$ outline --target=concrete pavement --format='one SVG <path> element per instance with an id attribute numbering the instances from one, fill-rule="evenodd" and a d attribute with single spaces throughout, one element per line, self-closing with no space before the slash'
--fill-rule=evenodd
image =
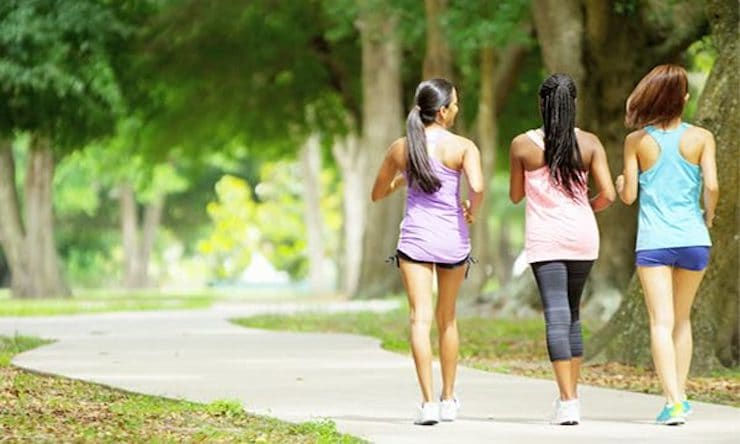
<path id="1" fill-rule="evenodd" d="M 592 387 L 581 388 L 582 424 L 575 427 L 550 426 L 546 420 L 556 393 L 554 382 L 460 368 L 457 389 L 462 405 L 459 421 L 428 427 L 413 426 L 411 422 L 419 395 L 411 358 L 382 350 L 377 340 L 353 335 L 275 332 L 244 328 L 231 324 L 228 319 L 266 312 L 284 312 L 321 308 L 328 311 L 392 308 L 392 301 L 325 305 L 275 304 L 234 305 L 225 303 L 207 310 L 118 313 L 30 318 L 0 318 L 0 335 L 24 334 L 58 340 L 54 343 L 17 355 L 12 364 L 30 370 L 94 382 L 134 392 L 205 402 L 221 399 L 240 399 L 248 411 L 295 422 L 330 417 L 341 431 L 381 443 L 469 443 L 486 442 L 509 443 L 740 443 L 740 409 L 695 402 L 695 412 L 686 425 L 678 427 L 657 426 L 651 422 L 663 402 L 660 397 Z M 435 369 L 436 384 L 439 388 L 439 371 Z"/>

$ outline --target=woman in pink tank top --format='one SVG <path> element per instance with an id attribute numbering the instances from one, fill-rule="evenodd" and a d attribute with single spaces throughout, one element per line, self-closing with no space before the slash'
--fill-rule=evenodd
<path id="1" fill-rule="evenodd" d="M 478 148 L 469 140 L 451 133 L 448 129 L 453 123 L 458 110 L 456 89 L 448 80 L 432 79 L 421 83 L 416 89 L 415 104 L 407 118 L 407 137 L 396 140 L 390 147 L 378 173 L 372 192 L 372 201 L 378 201 L 403 185 L 408 184 L 405 216 L 402 222 L 396 257 L 408 296 L 410 315 L 410 340 L 422 397 L 415 424 L 430 425 L 455 419 L 459 405 L 454 390 L 458 353 L 458 336 L 455 311 L 457 295 L 465 275 L 471 247 L 467 224 L 473 222 L 483 196 L 483 181 Z M 443 385 L 438 404 L 433 397 L 432 382 L 432 353 L 430 339 L 431 323 L 436 318 L 439 333 L 440 357 Z M 469 201 L 465 205 L 460 202 L 460 186 L 463 173 L 467 180 Z M 432 280 L 436 270 L 438 293 L 437 307 L 433 309 Z"/>
<path id="2" fill-rule="evenodd" d="M 534 273 L 540 293 L 546 324 L 547 346 L 559 391 L 555 413 L 552 419 L 553 424 L 572 425 L 580 423 L 580 412 L 577 389 L 583 346 L 579 312 L 580 297 L 591 267 L 598 256 L 599 234 L 594 213 L 610 206 L 616 197 L 604 149 L 596 135 L 575 128 L 575 112 L 576 88 L 572 78 L 563 74 L 554 74 L 544 81 L 539 91 L 543 128 L 529 131 L 513 139 L 510 152 L 510 198 L 516 204 L 526 197 L 525 229 L 525 253 Z M 589 200 L 587 185 L 590 172 L 600 193 Z"/>

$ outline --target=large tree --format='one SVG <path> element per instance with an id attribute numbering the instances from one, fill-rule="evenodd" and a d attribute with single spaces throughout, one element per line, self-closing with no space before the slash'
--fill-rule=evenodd
<path id="1" fill-rule="evenodd" d="M 497 274 L 501 282 L 511 264 L 504 260 L 502 252 L 494 238 L 504 230 L 496 232 L 492 229 L 489 218 L 493 204 L 491 188 L 496 169 L 497 153 L 500 149 L 498 117 L 502 111 L 512 87 L 520 72 L 529 43 L 530 25 L 526 22 L 529 12 L 529 2 L 522 0 L 509 0 L 500 2 L 476 1 L 461 2 L 454 5 L 447 14 L 447 36 L 458 53 L 457 63 L 461 66 L 461 84 L 467 100 L 477 99 L 471 136 L 480 149 L 482 170 L 487 182 L 486 196 L 479 210 L 481 215 L 478 222 L 471 227 L 471 241 L 478 264 L 465 283 L 465 294 L 479 296 L 489 279 Z"/>
<path id="2" fill-rule="evenodd" d="M 401 43 L 399 29 L 399 18 L 397 14 L 388 14 L 387 10 L 379 9 L 368 4 L 360 8 L 357 22 L 360 32 L 362 48 L 362 130 L 361 144 L 363 151 L 368 154 L 364 189 L 369 190 L 375 173 L 392 141 L 403 134 L 402 120 L 403 116 L 401 81 Z M 362 297 L 385 296 L 389 291 L 400 288 L 396 273 L 390 273 L 384 259 L 395 251 L 403 205 L 401 193 L 396 193 L 387 199 L 372 205 L 368 211 L 363 243 L 363 257 L 357 292 Z"/>
<path id="3" fill-rule="evenodd" d="M 605 146 L 612 172 L 621 171 L 622 142 L 626 133 L 623 123 L 625 99 L 638 81 L 652 66 L 660 63 L 675 62 L 687 47 L 707 32 L 707 21 L 703 2 L 684 0 L 669 1 L 645 0 L 618 1 L 614 0 L 535 0 L 533 6 L 535 26 L 547 71 L 567 73 L 573 77 L 578 87 L 578 122 L 579 126 L 598 135 Z M 601 233 L 601 254 L 593 272 L 592 287 L 596 293 L 610 291 L 623 292 L 626 288 L 632 272 L 632 260 L 636 222 L 635 208 L 616 205 L 598 216 Z"/>
<path id="4" fill-rule="evenodd" d="M 716 220 L 711 233 L 714 245 L 708 270 L 698 293 L 693 312 L 694 357 L 691 371 L 704 372 L 722 365 L 735 367 L 739 362 L 740 322 L 738 317 L 740 290 L 738 284 L 739 254 L 738 209 L 740 202 L 738 175 L 739 171 L 740 139 L 740 105 L 737 93 L 740 82 L 740 66 L 738 60 L 738 4 L 736 0 L 710 0 L 706 6 L 706 13 L 712 27 L 711 37 L 719 53 L 700 98 L 695 117 L 696 123 L 712 131 L 716 137 L 718 174 L 721 195 L 716 214 Z M 651 364 L 648 320 L 638 279 L 633 276 L 626 296 L 618 310 L 604 329 L 596 336 L 590 349 L 591 356 L 603 353 L 610 359 L 637 364 L 647 365 Z"/>
<path id="5" fill-rule="evenodd" d="M 54 2 L 39 0 L 7 0 L 0 5 L 0 125 L 0 241 L 9 263 L 12 275 L 12 295 L 19 297 L 43 297 L 69 295 L 70 291 L 60 272 L 54 239 L 54 222 L 52 201 L 54 166 L 60 157 L 93 139 L 111 132 L 123 107 L 117 76 L 131 31 L 127 21 L 135 16 L 129 13 L 138 9 L 136 1 L 110 4 L 89 0 L 62 0 Z M 20 131 L 30 134 L 27 170 L 21 201 L 15 182 L 15 163 L 12 142 Z"/>

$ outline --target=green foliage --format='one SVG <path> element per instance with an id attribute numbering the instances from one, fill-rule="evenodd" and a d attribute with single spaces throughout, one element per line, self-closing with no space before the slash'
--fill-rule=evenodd
<path id="1" fill-rule="evenodd" d="M 308 264 L 305 252 L 307 247 L 306 234 L 306 229 L 303 217 L 302 183 L 295 178 L 300 177 L 299 166 L 294 162 L 281 161 L 264 164 L 261 173 L 261 181 L 256 190 L 260 203 L 256 213 L 255 223 L 261 233 L 260 250 L 277 269 L 286 271 L 293 279 L 299 279 L 307 275 L 308 269 Z"/>
<path id="2" fill-rule="evenodd" d="M 306 119 L 304 105 L 314 102 L 322 94 L 329 79 L 327 69 L 321 62 L 322 22 L 320 5 L 317 1 L 299 2 L 276 2 L 261 0 L 247 2 L 228 0 L 211 3 L 190 0 L 173 4 L 162 11 L 157 26 L 153 26 L 147 48 L 149 55 L 142 68 L 150 73 L 157 85 L 165 85 L 161 109 L 143 141 L 152 150 L 184 145 L 194 154 L 204 146 L 225 146 L 237 136 L 246 147 L 259 147 L 264 155 L 264 148 L 273 148 L 283 152 L 291 152 L 295 149 L 294 142 L 299 139 Z"/>
<path id="3" fill-rule="evenodd" d="M 122 112 L 125 105 L 118 82 L 113 60 L 117 55 L 113 49 L 122 49 L 122 43 L 132 35 L 133 27 L 123 19 L 120 8 L 125 2 L 103 2 L 91 0 L 5 0 L 0 6 L 0 101 L 0 132 L 7 134 L 14 130 L 29 131 L 51 139 L 56 149 L 76 148 L 92 138 L 109 133 L 114 127 L 116 116 Z"/>
<path id="4" fill-rule="evenodd" d="M 67 279 L 77 287 L 92 288 L 110 286 L 112 282 L 117 282 L 121 274 L 121 263 L 111 256 L 111 251 L 116 247 L 110 242 L 104 242 L 111 237 L 108 233 L 98 228 L 93 231 L 100 240 L 94 243 L 98 245 L 82 244 L 74 241 L 78 239 L 65 239 L 67 242 L 62 251 L 64 260 L 65 275 Z M 92 233 L 86 232 L 88 238 Z"/>
<path id="5" fill-rule="evenodd" d="M 54 205 L 57 215 L 62 217 L 78 213 L 82 213 L 88 216 L 93 216 L 100 206 L 101 178 L 107 177 L 100 174 L 101 167 L 98 162 L 98 158 L 90 155 L 88 151 L 75 151 L 66 156 L 55 169 L 54 182 Z"/>
<path id="6" fill-rule="evenodd" d="M 258 206 L 256 223 L 262 235 L 262 239 L 260 249 L 276 268 L 286 271 L 294 279 L 305 277 L 308 271 L 308 263 L 306 253 L 306 227 L 304 221 L 304 205 L 302 183 L 295 179 L 300 176 L 299 165 L 294 162 L 267 162 L 262 168 L 261 181 L 255 190 L 261 202 Z M 323 169 L 319 178 L 322 189 L 320 207 L 308 211 L 320 211 L 326 230 L 323 234 L 324 247 L 328 257 L 338 257 L 340 237 L 336 234 L 341 231 L 341 185 L 334 169 Z"/>
<path id="7" fill-rule="evenodd" d="M 522 26 L 522 22 L 527 19 L 530 8 L 530 2 L 526 0 L 511 0 L 492 2 L 485 0 L 474 0 L 462 2 L 452 2 L 447 12 L 442 18 L 442 22 L 446 30 L 446 34 L 452 47 L 465 51 L 476 51 L 484 47 L 494 47 L 501 48 L 510 43 L 533 43 L 528 31 Z"/>
<path id="8" fill-rule="evenodd" d="M 685 56 L 689 70 L 708 74 L 711 70 L 719 54 L 711 35 L 708 35 L 695 42 L 687 48 Z"/>
<path id="9" fill-rule="evenodd" d="M 206 405 L 206 410 L 212 415 L 231 418 L 237 417 L 243 415 L 244 409 L 241 402 L 238 400 L 217 400 Z"/>
<path id="10" fill-rule="evenodd" d="M 693 43 L 686 51 L 684 55 L 685 65 L 689 73 L 689 89 L 690 97 L 684 110 L 683 119 L 691 121 L 696 111 L 699 99 L 705 83 L 718 56 L 718 51 L 710 35 L 708 35 Z"/>
<path id="11" fill-rule="evenodd" d="M 637 10 L 638 6 L 637 0 L 618 0 L 613 3 L 613 8 L 614 12 L 620 15 L 630 16 L 635 14 Z"/>
<path id="12" fill-rule="evenodd" d="M 441 18 L 443 29 L 455 56 L 455 62 L 459 75 L 460 100 L 462 109 L 462 117 L 470 126 L 477 116 L 480 85 L 481 81 L 480 76 L 481 48 L 493 47 L 500 52 L 510 44 L 518 43 L 527 46 L 533 46 L 537 43 L 530 35 L 530 30 L 524 25 L 529 19 L 531 2 L 524 0 L 512 0 L 493 2 L 482 0 L 476 0 L 465 2 L 452 2 L 448 10 Z M 506 104 L 518 105 L 514 98 L 510 97 Z M 510 112 L 508 108 L 499 119 L 504 118 Z M 518 81 L 514 87 L 521 89 Z M 506 129 L 506 125 L 500 124 L 500 128 Z M 503 140 L 507 137 L 502 134 Z"/>
<path id="13" fill-rule="evenodd" d="M 237 277 L 249 264 L 260 237 L 260 233 L 253 223 L 256 217 L 256 205 L 253 199 L 250 186 L 243 180 L 233 176 L 225 175 L 218 182 L 215 187 L 218 200 L 208 204 L 207 211 L 213 222 L 213 228 L 209 236 L 205 239 L 201 240 L 198 247 L 201 253 L 210 258 L 214 274 L 219 278 L 224 279 Z"/>

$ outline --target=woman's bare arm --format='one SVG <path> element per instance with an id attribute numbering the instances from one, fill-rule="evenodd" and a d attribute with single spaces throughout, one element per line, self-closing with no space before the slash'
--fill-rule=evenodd
<path id="1" fill-rule="evenodd" d="M 402 152 L 405 140 L 401 138 L 392 143 L 388 150 L 384 159 L 380 167 L 375 180 L 371 194 L 371 200 L 375 202 L 386 197 L 406 183 L 404 177 L 401 173 L 397 159 Z"/>
<path id="2" fill-rule="evenodd" d="M 484 181 L 481 164 L 479 150 L 474 143 L 469 142 L 463 154 L 463 171 L 467 179 L 468 185 L 468 202 L 464 208 L 466 219 L 470 224 L 474 221 L 483 199 L 484 193 Z"/>
<path id="3" fill-rule="evenodd" d="M 610 207 L 616 198 L 616 193 L 613 185 L 611 172 L 609 167 L 605 150 L 598 137 L 594 136 L 595 142 L 593 155 L 591 159 L 590 172 L 599 191 L 597 195 L 590 199 L 590 203 L 594 212 L 598 212 Z"/>
<path id="4" fill-rule="evenodd" d="M 511 201 L 516 204 L 520 202 L 525 197 L 524 182 L 524 168 L 520 159 L 520 154 L 522 147 L 522 135 L 521 135 L 514 138 L 511 143 L 509 156 L 510 158 L 510 177 L 509 196 Z"/>
<path id="5" fill-rule="evenodd" d="M 715 216 L 715 211 L 719 196 L 719 190 L 716 167 L 716 160 L 715 156 L 716 148 L 716 143 L 713 134 L 706 130 L 707 136 L 700 160 L 703 182 L 703 192 L 704 216 L 707 227 L 713 227 L 713 220 Z"/>
<path id="6" fill-rule="evenodd" d="M 632 133 L 625 138 L 624 149 L 624 165 L 623 174 L 617 178 L 616 186 L 621 200 L 627 205 L 631 205 L 637 198 L 638 186 L 638 180 L 639 168 L 637 154 L 637 146 L 639 142 L 639 138 L 637 133 Z"/>

